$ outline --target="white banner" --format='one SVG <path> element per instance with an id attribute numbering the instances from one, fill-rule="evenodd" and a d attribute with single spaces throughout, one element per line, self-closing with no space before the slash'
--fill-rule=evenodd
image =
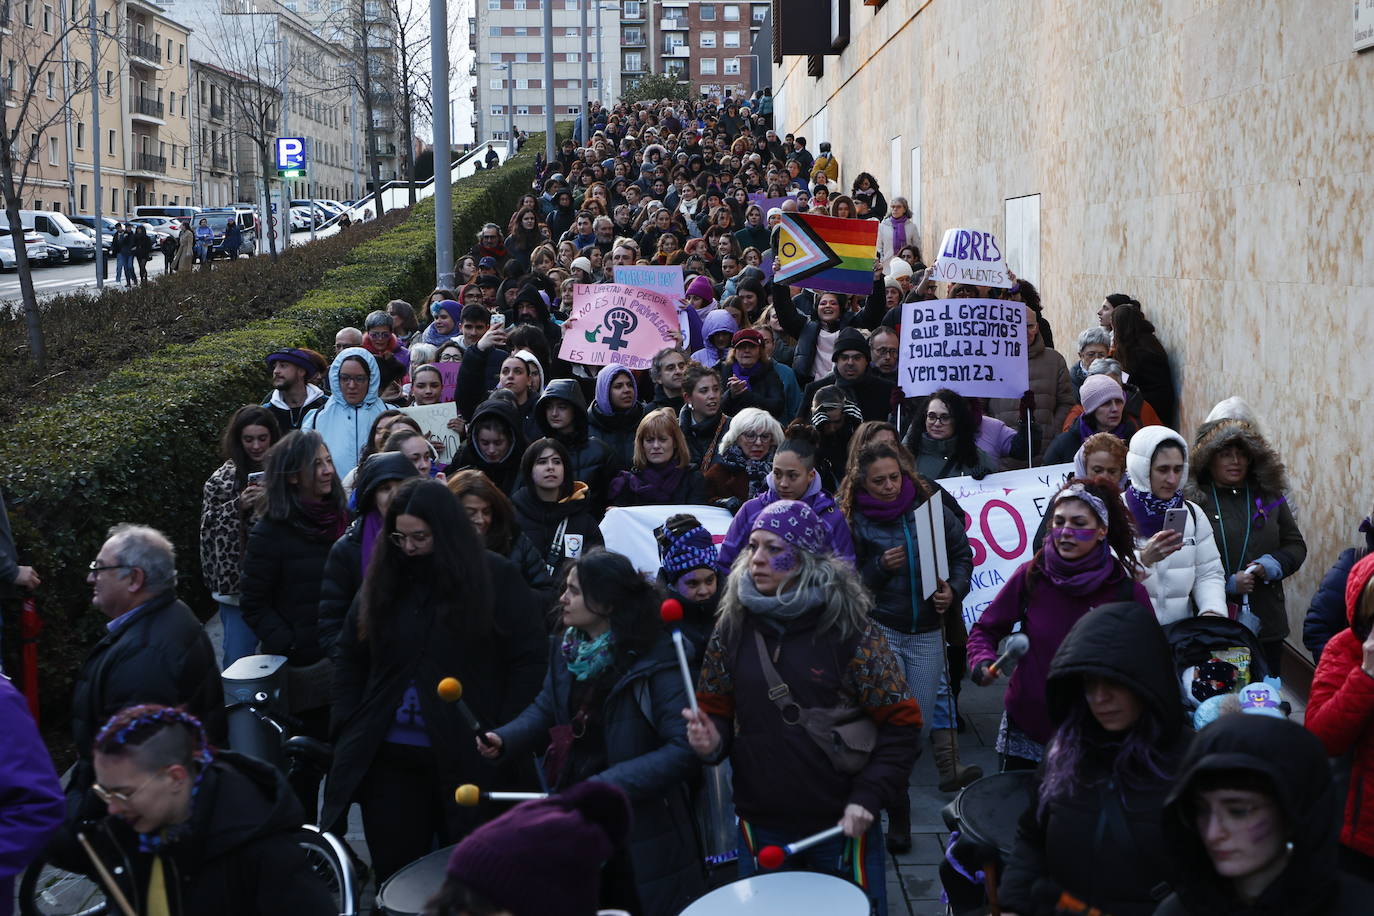
<path id="1" fill-rule="evenodd" d="M 988 475 L 981 480 L 965 477 L 944 479 L 937 482 L 957 500 L 964 511 L 964 526 L 972 550 L 974 567 L 970 592 L 962 604 L 965 621 L 970 628 L 1015 570 L 1033 556 L 1032 541 L 1052 497 L 1072 474 L 1072 463 Z"/>
<path id="2" fill-rule="evenodd" d="M 734 517 L 726 510 L 716 507 L 700 505 L 670 505 L 672 506 L 614 507 L 608 510 L 600 526 L 606 548 L 627 556 L 638 570 L 652 576 L 657 574 L 660 564 L 657 542 L 654 533 L 669 517 L 679 514 L 692 514 L 712 536 L 713 542 L 718 549 Z"/>

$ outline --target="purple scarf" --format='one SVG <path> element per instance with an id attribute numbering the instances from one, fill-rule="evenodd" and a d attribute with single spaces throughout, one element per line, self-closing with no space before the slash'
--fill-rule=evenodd
<path id="1" fill-rule="evenodd" d="M 1125 501 L 1135 519 L 1141 538 L 1148 538 L 1162 531 L 1166 510 L 1183 507 L 1184 503 L 1181 489 L 1169 500 L 1160 499 L 1147 492 L 1141 492 L 1132 485 L 1128 485 L 1125 491 Z"/>
<path id="2" fill-rule="evenodd" d="M 855 494 L 855 503 L 861 513 L 875 522 L 889 523 L 900 518 L 914 507 L 917 496 L 915 485 L 911 478 L 903 476 L 900 495 L 892 501 L 882 501 L 861 488 L 857 488 Z"/>
<path id="3" fill-rule="evenodd" d="M 752 381 L 754 377 L 758 376 L 763 368 L 763 364 L 761 360 L 748 370 L 745 370 L 740 367 L 737 361 L 732 361 L 731 368 L 731 372 L 732 376 L 740 378 L 745 381 L 747 389 L 752 389 Z"/>
<path id="4" fill-rule="evenodd" d="M 609 491 L 610 499 L 614 503 L 623 492 L 627 489 L 642 502 L 650 504 L 669 504 L 682 481 L 685 470 L 674 462 L 660 466 L 650 465 L 636 471 L 623 471 L 612 481 Z"/>
<path id="5" fill-rule="evenodd" d="M 349 525 L 349 520 L 346 513 L 341 511 L 335 504 L 318 500 L 302 498 L 299 502 L 301 516 L 304 528 L 324 539 L 335 540 L 342 535 Z"/>
<path id="6" fill-rule="evenodd" d="M 1042 569 L 1049 581 L 1059 588 L 1075 596 L 1084 596 L 1099 590 L 1116 570 L 1117 565 L 1105 540 L 1100 543 L 1098 549 L 1075 560 L 1064 560 L 1053 543 L 1047 543 L 1042 553 Z"/>
<path id="7" fill-rule="evenodd" d="M 891 216 L 893 231 L 893 255 L 896 256 L 906 245 L 906 224 L 908 217 L 905 216 L 900 219 Z"/>
<path id="8" fill-rule="evenodd" d="M 1114 430 L 1095 430 L 1088 421 L 1088 414 L 1084 411 L 1075 422 L 1075 425 L 1080 437 L 1080 443 L 1100 431 L 1110 432 L 1124 442 L 1129 442 L 1130 436 L 1127 426 L 1127 422 L 1124 412 L 1121 423 Z"/>
<path id="9" fill-rule="evenodd" d="M 361 535 L 361 569 L 364 577 L 368 569 L 377 538 L 384 526 L 384 518 L 375 509 L 370 511 L 364 516 Z"/>

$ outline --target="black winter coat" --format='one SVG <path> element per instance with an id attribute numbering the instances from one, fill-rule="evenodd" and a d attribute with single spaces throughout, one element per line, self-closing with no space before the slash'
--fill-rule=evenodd
<path id="1" fill-rule="evenodd" d="M 769 290 L 778 320 L 785 333 L 797 341 L 794 357 L 791 364 L 800 384 L 809 385 L 814 379 L 812 373 L 820 334 L 823 326 L 819 319 L 803 315 L 798 309 L 787 286 L 770 283 Z M 884 281 L 878 278 L 863 310 L 858 312 L 842 311 L 835 330 L 851 327 L 873 330 L 887 313 Z"/>
<path id="2" fill-rule="evenodd" d="M 1365 546 L 1361 548 L 1348 548 L 1342 551 L 1333 565 L 1326 573 L 1313 596 L 1304 622 L 1302 636 L 1304 644 L 1313 655 L 1314 662 L 1319 662 L 1322 651 L 1331 638 L 1349 626 L 1349 618 L 1345 600 L 1345 586 L 1354 564 L 1374 550 L 1374 526 L 1367 526 L 1364 532 Z"/>
<path id="3" fill-rule="evenodd" d="M 161 850 L 171 916 L 236 916 L 251 913 L 261 916 L 330 916 L 337 912 L 327 888 L 311 868 L 292 834 L 305 822 L 305 814 L 283 775 L 271 766 L 249 757 L 220 750 L 200 781 L 186 838 L 168 841 Z M 89 836 L 109 871 L 114 874 L 135 912 L 143 912 L 153 856 L 139 851 L 139 836 L 119 818 L 107 817 Z"/>
<path id="4" fill-rule="evenodd" d="M 348 611 L 361 587 L 363 579 L 362 560 L 362 534 L 363 520 L 359 518 L 354 521 L 343 535 L 331 547 L 327 558 L 321 583 L 317 629 L 317 637 L 322 650 L 326 656 L 330 655 L 339 635 Z"/>
<path id="5" fill-rule="evenodd" d="M 811 407 L 815 393 L 826 386 L 834 385 L 840 388 L 847 399 L 859 407 L 865 421 L 886 421 L 892 412 L 892 395 L 896 388 L 894 383 L 877 377 L 870 371 L 851 382 L 839 378 L 834 372 L 807 385 L 803 393 L 802 406 L 797 418 L 809 420 L 812 414 Z"/>
<path id="6" fill-rule="evenodd" d="M 857 506 L 849 520 L 857 567 L 864 583 L 873 595 L 874 603 L 870 616 L 883 625 L 903 633 L 926 632 L 941 628 L 944 615 L 939 614 L 931 600 L 922 598 L 919 555 L 913 554 L 909 557 L 916 576 L 911 577 L 906 566 L 896 573 L 885 570 L 881 563 L 882 554 L 888 549 L 907 546 L 909 535 L 912 548 L 919 552 L 919 540 L 913 518 L 914 507 L 924 502 L 924 498 L 918 494 L 916 502 L 903 519 L 880 523 L 864 514 Z M 960 515 L 954 513 L 941 502 L 939 506 L 943 520 L 943 532 L 949 564 L 948 583 L 956 596 L 945 614 L 961 614 L 963 600 L 969 592 L 973 568 L 972 553 Z"/>
<path id="7" fill-rule="evenodd" d="M 715 460 L 718 453 L 718 442 L 729 427 L 730 418 L 722 412 L 715 418 L 699 424 L 693 422 L 689 408 L 685 407 L 678 413 L 678 421 L 688 445 L 692 466 L 704 473 Z"/>
<path id="8" fill-rule="evenodd" d="M 1105 676 L 1130 688 L 1162 725 L 1162 735 L 1154 745 L 1164 777 L 1141 775 L 1124 784 L 1113 770 L 1119 745 L 1087 713 L 1080 768 L 1067 792 L 1050 801 L 1040 813 L 1035 805 L 1021 817 L 1012 858 L 1007 864 L 998 890 L 1003 908 L 1027 916 L 1053 916 L 1061 891 L 1115 916 L 1148 916 L 1168 892 L 1166 858 L 1160 811 L 1191 734 L 1185 726 L 1169 645 L 1152 611 L 1131 601 L 1103 605 L 1082 618 L 1064 639 L 1051 664 L 1046 690 L 1051 719 L 1061 727 L 1075 705 L 1082 704 L 1084 677 Z M 1043 764 L 1035 780 L 1037 800 L 1044 773 Z"/>
<path id="9" fill-rule="evenodd" d="M 517 492 L 512 500 L 520 528 L 537 556 L 542 557 L 547 567 L 555 535 L 562 523 L 566 521 L 561 544 L 555 555 L 561 559 L 574 559 L 592 548 L 604 545 L 604 539 L 597 523 L 590 510 L 588 488 L 580 481 L 569 498 L 555 503 L 543 502 L 532 487 L 526 486 Z"/>
<path id="10" fill-rule="evenodd" d="M 106 634 L 88 654 L 77 675 L 72 696 L 72 732 L 79 760 L 68 791 L 84 791 L 93 781 L 90 752 L 96 735 L 110 717 L 127 706 L 140 704 L 183 705 L 205 725 L 213 743 L 224 739 L 223 691 L 214 650 L 198 619 L 172 590 L 150 599 L 139 612 L 115 632 Z"/>
<path id="11" fill-rule="evenodd" d="M 533 415 L 542 436 L 558 439 L 568 450 L 571 463 L 570 472 L 573 480 L 585 483 L 589 489 L 588 504 L 591 512 L 598 517 L 604 513 L 607 489 L 610 481 L 621 468 L 611 444 L 590 434 L 588 411 L 584 394 L 576 379 L 560 378 L 550 382 L 541 394 L 535 406 Z M 574 415 L 572 431 L 568 432 L 553 429 L 547 422 L 547 408 L 553 400 L 561 400 L 572 406 Z"/>
<path id="12" fill-rule="evenodd" d="M 311 532 L 292 521 L 279 521 L 263 516 L 251 529 L 246 548 L 240 586 L 240 607 L 245 620 L 261 642 L 263 653 L 288 656 L 290 663 L 297 666 L 313 664 L 325 656 L 317 631 L 321 590 L 327 559 L 335 539 Z"/>
<path id="13" fill-rule="evenodd" d="M 628 844 L 635 880 L 646 916 L 673 916 L 705 890 L 686 786 L 700 766 L 688 743 L 681 712 L 688 702 L 671 639 L 665 633 L 647 653 L 633 660 L 608 693 L 602 707 L 606 768 L 594 777 L 616 786 L 627 794 L 634 811 Z M 544 686 L 531 705 L 497 731 L 504 742 L 504 757 L 544 752 L 549 744 L 549 728 L 570 724 L 572 680 L 558 642 L 552 643 Z M 580 749 L 574 741 L 574 756 Z"/>
<path id="14" fill-rule="evenodd" d="M 479 721 L 488 725 L 511 718 L 536 695 L 545 672 L 546 632 L 533 598 L 518 569 L 504 558 L 487 550 L 485 555 L 492 585 L 494 622 L 491 632 L 472 637 L 435 619 L 433 595 L 420 563 L 388 608 L 388 619 L 375 626 L 368 640 L 360 639 L 357 627 L 361 601 L 353 603 L 333 651 L 334 673 L 331 732 L 335 735 L 335 754 L 326 790 L 323 823 L 332 823 L 345 812 L 395 720 L 398 705 L 410 684 L 416 685 L 422 714 L 438 762 L 445 799 L 445 815 L 451 824 L 472 828 L 474 809 L 459 809 L 452 794 L 460 783 L 492 781 L 492 771 L 480 762 L 473 735 L 454 705 L 440 701 L 433 687 L 445 676 L 455 676 L 463 683 L 463 699 Z"/>
<path id="15" fill-rule="evenodd" d="M 615 461 L 617 470 L 633 466 L 634 441 L 637 428 L 645 413 L 644 404 L 637 403 L 625 411 L 609 415 L 603 414 L 594 403 L 588 412 L 589 430 L 590 437 L 604 442 L 610 449 Z"/>
<path id="16" fill-rule="evenodd" d="M 786 397 L 780 377 L 770 361 L 752 380 L 749 386 L 740 394 L 733 394 L 727 385 L 722 385 L 722 412 L 732 416 L 749 407 L 759 408 L 766 411 L 782 424 L 786 424 L 790 419 L 786 414 Z M 728 356 L 715 367 L 723 380 L 728 381 L 734 373 L 732 359 Z"/>

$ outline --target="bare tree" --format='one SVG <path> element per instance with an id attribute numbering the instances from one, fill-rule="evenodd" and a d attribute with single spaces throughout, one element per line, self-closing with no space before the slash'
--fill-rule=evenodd
<path id="1" fill-rule="evenodd" d="M 403 125 L 405 174 L 408 184 L 409 203 L 413 205 L 417 200 L 415 182 L 414 134 L 417 118 L 432 116 L 431 83 L 428 64 L 430 40 L 426 8 L 408 0 L 384 0 L 391 27 L 395 64 L 394 84 L 399 92 L 399 113 Z"/>
<path id="2" fill-rule="evenodd" d="M 89 39 L 92 24 L 87 17 L 73 22 L 54 22 L 51 9 L 44 11 L 43 28 L 34 27 L 30 17 L 37 15 L 30 4 L 22 7 L 26 22 L 21 26 L 10 21 L 13 13 L 11 0 L 0 0 L 0 56 L 8 62 L 8 71 L 0 79 L 0 173 L 0 187 L 10 235 L 12 239 L 31 358 L 40 372 L 46 367 L 46 351 L 39 308 L 24 240 L 26 235 L 20 214 L 32 171 L 48 131 L 64 121 L 73 99 L 91 88 L 91 80 L 97 79 L 99 66 L 86 68 L 87 79 L 73 80 L 50 98 L 39 82 L 64 62 L 64 48 L 70 38 L 72 46 L 80 46 L 79 38 Z M 105 39 L 116 37 L 99 27 L 96 34 Z M 116 45 L 101 41 L 101 55 Z"/>

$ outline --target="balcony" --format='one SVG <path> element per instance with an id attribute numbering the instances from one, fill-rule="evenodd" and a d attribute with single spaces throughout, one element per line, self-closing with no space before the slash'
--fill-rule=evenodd
<path id="1" fill-rule="evenodd" d="M 227 154 L 223 153 L 214 153 L 211 158 L 212 168 L 219 170 L 228 170 L 229 166 L 229 158 Z"/>
<path id="2" fill-rule="evenodd" d="M 691 50 L 689 46 L 684 44 L 679 45 L 674 44 L 665 46 L 662 50 L 662 55 L 677 58 L 689 58 L 691 55 Z"/>
<path id="3" fill-rule="evenodd" d="M 223 120 L 225 116 L 225 107 L 223 104 L 211 103 L 210 108 L 210 118 L 214 120 Z"/>
<path id="4" fill-rule="evenodd" d="M 160 65 L 162 58 L 160 45 L 155 42 L 149 42 L 141 38 L 130 36 L 129 41 L 129 52 L 131 57 L 138 58 L 156 65 Z"/>
<path id="5" fill-rule="evenodd" d="M 263 123 L 263 126 L 267 133 L 273 134 L 277 131 L 278 123 L 276 119 L 272 118 L 266 118 Z"/>
<path id="6" fill-rule="evenodd" d="M 167 170 L 167 160 L 165 156 L 158 156 L 146 153 L 137 153 L 134 158 L 134 170 L 164 174 Z"/>
<path id="7" fill-rule="evenodd" d="M 642 61 L 634 61 L 632 62 L 624 62 L 621 69 L 622 74 L 646 74 L 648 70 Z"/>
<path id="8" fill-rule="evenodd" d="M 685 18 L 681 18 L 673 17 L 660 20 L 659 27 L 661 31 L 688 30 L 688 24 Z"/>
<path id="9" fill-rule="evenodd" d="M 163 119 L 165 108 L 163 103 L 153 98 L 140 95 L 135 95 L 130 97 L 130 113 L 156 119 Z"/>
<path id="10" fill-rule="evenodd" d="M 372 121 L 372 129 L 378 133 L 390 133 L 395 131 L 396 127 L 396 123 L 394 119 L 380 119 Z"/>
<path id="11" fill-rule="evenodd" d="M 646 47 L 646 39 L 644 33 L 636 31 L 637 32 L 623 32 L 621 38 L 621 47 Z"/>

